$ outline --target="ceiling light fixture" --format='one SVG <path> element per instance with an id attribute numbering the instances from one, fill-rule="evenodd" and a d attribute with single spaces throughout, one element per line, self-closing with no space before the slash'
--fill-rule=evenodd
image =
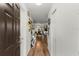
<path id="1" fill-rule="evenodd" d="M 40 5 L 39 6 L 43 4 L 41 3 L 36 3 L 36 5 Z"/>

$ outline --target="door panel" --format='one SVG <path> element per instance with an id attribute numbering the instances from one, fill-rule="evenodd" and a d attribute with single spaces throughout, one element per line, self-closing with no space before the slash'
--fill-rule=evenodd
<path id="1" fill-rule="evenodd" d="M 20 36 L 20 30 L 19 30 L 20 28 L 19 27 L 20 27 L 20 24 L 19 23 L 20 23 L 20 19 L 18 19 L 18 17 L 20 13 L 18 13 L 19 12 L 19 9 L 17 9 L 17 11 L 14 9 L 14 6 L 16 6 L 16 5 L 14 5 L 14 3 L 12 5 L 14 5 L 14 6 L 9 6 L 8 4 L 0 4 L 0 55 L 3 55 L 3 56 L 5 55 L 5 56 L 17 56 L 20 55 L 20 48 L 19 48 L 20 47 L 19 41 L 20 39 L 19 39 L 19 36 Z M 16 13 L 16 17 L 15 17 L 15 13 Z M 3 6 L 5 6 L 3 7 Z M 5 7 L 5 8 L 4 8 Z M 17 13 L 18 13 L 18 14 Z"/>
<path id="2" fill-rule="evenodd" d="M 4 34 L 5 30 L 5 26 L 4 17 L 2 16 L 4 16 L 1 12 L 0 15 L 0 55 L 4 54 L 2 53 L 3 51 L 3 41 L 5 38 L 4 39 L 5 32 Z"/>

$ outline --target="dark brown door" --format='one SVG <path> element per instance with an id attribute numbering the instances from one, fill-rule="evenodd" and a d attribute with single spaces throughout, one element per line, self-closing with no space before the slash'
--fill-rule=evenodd
<path id="1" fill-rule="evenodd" d="M 13 7 L 17 6 L 13 3 L 11 7 L 9 4 L 0 4 L 0 55 L 11 56 L 16 56 L 20 55 L 20 44 L 19 42 L 20 38 L 19 40 L 20 32 L 20 25 L 19 12 L 20 14 L 19 9 L 16 9 Z M 4 5 L 4 9 L 3 7 Z M 16 12 L 16 16 L 15 14 Z"/>

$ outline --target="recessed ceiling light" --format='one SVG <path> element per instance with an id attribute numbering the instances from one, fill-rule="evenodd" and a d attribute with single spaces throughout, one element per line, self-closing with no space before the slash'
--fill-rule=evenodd
<path id="1" fill-rule="evenodd" d="M 36 5 L 42 5 L 42 3 L 36 3 Z"/>

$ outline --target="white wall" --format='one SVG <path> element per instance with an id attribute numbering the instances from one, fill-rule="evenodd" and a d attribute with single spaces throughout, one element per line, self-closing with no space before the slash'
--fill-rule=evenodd
<path id="1" fill-rule="evenodd" d="M 27 23 L 28 21 L 27 10 L 25 6 L 26 5 L 21 3 L 20 6 L 20 37 L 21 35 L 20 43 L 21 41 L 20 48 L 20 55 L 22 56 L 26 56 L 28 52 L 28 50 L 30 49 L 30 45 L 31 41 L 30 43 L 31 39 L 31 34 L 28 29 L 28 24 Z"/>
<path id="2" fill-rule="evenodd" d="M 51 18 L 50 30 L 50 34 L 51 46 L 50 44 L 51 48 L 51 52 L 53 52 L 50 54 L 55 55 L 59 55 L 63 56 L 63 55 L 67 56 L 72 55 L 70 56 L 75 55 L 79 55 L 79 4 L 76 4 L 72 3 L 74 4 L 70 4 L 64 3 L 66 4 L 53 4 L 53 5 L 49 13 L 49 16 L 47 17 Z M 52 15 L 52 12 L 55 8 L 56 10 L 55 14 Z"/>

